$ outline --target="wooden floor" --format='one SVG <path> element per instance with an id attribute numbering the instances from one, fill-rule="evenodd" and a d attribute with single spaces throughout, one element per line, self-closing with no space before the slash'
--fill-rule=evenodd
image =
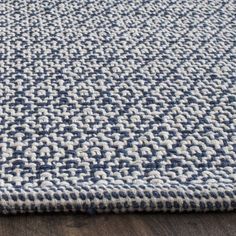
<path id="1" fill-rule="evenodd" d="M 163 236 L 167 235 L 179 236 L 177 235 L 186 236 L 212 236 L 236 236 L 236 213 L 230 212 L 232 213 L 184 213 L 180 214 L 162 213 L 148 213 L 118 214 L 120 215 L 110 214 L 91 215 L 81 214 L 28 214 L 4 216 L 0 216 L 0 236 L 88 236 L 92 236 L 96 235 L 103 236 L 124 236 L 128 235 L 135 236 L 146 236 L 159 235 Z"/>

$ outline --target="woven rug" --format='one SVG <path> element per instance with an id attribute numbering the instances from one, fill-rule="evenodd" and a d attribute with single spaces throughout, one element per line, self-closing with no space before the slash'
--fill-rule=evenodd
<path id="1" fill-rule="evenodd" d="M 231 210 L 236 209 L 236 6 L 235 0 L 121 0 L 1 0 L 0 5 L 0 171 L 0 213 L 59 211 L 107 212 L 144 211 L 188 211 Z"/>

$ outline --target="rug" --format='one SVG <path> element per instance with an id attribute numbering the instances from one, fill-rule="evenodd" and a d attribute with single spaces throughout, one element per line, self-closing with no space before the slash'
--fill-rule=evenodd
<path id="1" fill-rule="evenodd" d="M 102 212 L 159 211 L 197 211 L 236 210 L 236 13 L 236 0 L 58 0 L 2 0 L 0 4 L 0 185 L 0 213 L 59 211 Z"/>

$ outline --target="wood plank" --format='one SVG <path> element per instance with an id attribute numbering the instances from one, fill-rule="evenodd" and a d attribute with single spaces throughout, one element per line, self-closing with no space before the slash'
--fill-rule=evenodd
<path id="1" fill-rule="evenodd" d="M 78 214 L 64 214 L 60 213 L 54 214 L 26 214 L 18 215 L 0 216 L 0 236 L 75 236 L 91 236 L 95 235 L 104 236 L 131 236 L 150 236 L 154 235 L 169 236 L 186 236 L 190 235 L 195 236 L 217 235 L 232 236 L 236 235 L 236 213 L 232 212 L 230 213 L 186 213 L 182 214 L 160 213 L 144 213 L 122 214 L 102 214 L 96 215 Z"/>

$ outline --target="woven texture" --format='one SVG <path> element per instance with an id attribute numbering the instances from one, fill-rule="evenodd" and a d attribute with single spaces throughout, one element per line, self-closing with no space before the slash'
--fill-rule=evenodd
<path id="1" fill-rule="evenodd" d="M 186 211 L 229 210 L 236 209 L 236 46 L 236 2 L 232 0 L 158 0 L 154 1 L 128 0 L 90 0 L 86 1 L 72 0 L 1 0 L 0 5 L 0 182 L 0 213 L 47 211 L 83 211 L 87 212 L 126 211 Z"/>

